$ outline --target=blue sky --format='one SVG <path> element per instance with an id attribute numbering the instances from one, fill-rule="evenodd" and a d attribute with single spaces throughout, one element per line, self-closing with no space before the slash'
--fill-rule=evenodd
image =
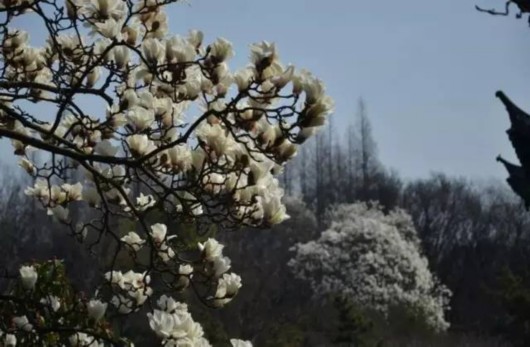
<path id="1" fill-rule="evenodd" d="M 235 69 L 246 65 L 249 44 L 263 40 L 275 41 L 278 45 L 282 61 L 310 70 L 325 81 L 330 95 L 336 100 L 335 128 L 348 124 L 354 117 L 357 101 L 360 96 L 365 99 L 382 163 L 397 169 L 406 178 L 426 176 L 432 171 L 443 171 L 449 174 L 476 178 L 505 177 L 504 169 L 494 161 L 497 154 L 502 154 L 508 159 L 515 159 L 505 132 L 509 125 L 506 113 L 494 95 L 496 90 L 502 89 L 522 107 L 530 111 L 530 30 L 526 21 L 506 17 L 495 17 L 475 12 L 475 1 L 450 0 L 436 1 L 414 0 L 397 1 L 297 0 L 191 0 L 186 4 L 182 3 L 168 7 L 172 33 L 186 34 L 189 29 L 202 29 L 209 43 L 219 35 L 233 42 L 237 54 L 230 66 Z M 504 1 L 477 0 L 482 6 L 504 8 Z"/>
<path id="2" fill-rule="evenodd" d="M 210 40 L 220 35 L 233 41 L 238 54 L 232 66 L 242 66 L 246 61 L 249 43 L 261 40 L 276 41 L 283 60 L 311 70 L 326 82 L 329 92 L 336 101 L 335 124 L 347 124 L 354 116 L 357 100 L 361 95 L 365 98 L 382 162 L 397 169 L 406 177 L 426 176 L 432 171 L 443 171 L 450 174 L 474 177 L 506 177 L 503 168 L 495 162 L 496 155 L 501 153 L 511 160 L 514 156 L 504 131 L 510 126 L 504 109 L 494 96 L 495 90 L 502 89 L 522 106 L 530 110 L 530 63 L 530 30 L 525 20 L 503 17 L 494 17 L 474 11 L 475 1 L 449 0 L 440 1 L 408 0 L 404 1 L 288 0 L 251 1 L 247 0 L 191 0 L 189 5 L 178 5 L 171 13 L 173 30 L 179 32 L 194 28 L 202 29 Z M 504 8 L 504 1 L 482 0 L 479 5 Z"/>

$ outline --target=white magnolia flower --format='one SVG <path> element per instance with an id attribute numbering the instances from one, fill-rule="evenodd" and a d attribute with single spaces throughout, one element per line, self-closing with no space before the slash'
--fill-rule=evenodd
<path id="1" fill-rule="evenodd" d="M 176 237 L 176 234 L 166 238 L 167 232 L 167 228 L 165 224 L 158 223 L 151 226 L 151 232 L 150 234 L 156 247 L 158 251 L 158 255 L 165 263 L 172 259 L 175 255 L 174 250 L 168 245 L 167 241 L 171 239 Z"/>
<path id="2" fill-rule="evenodd" d="M 198 243 L 198 247 L 199 249 L 202 253 L 205 260 L 209 261 L 213 261 L 217 258 L 221 257 L 224 246 L 220 244 L 217 240 L 210 238 L 209 237 L 205 243 Z"/>
<path id="3" fill-rule="evenodd" d="M 87 78 L 86 84 L 88 88 L 93 88 L 99 79 L 100 75 L 100 69 L 99 67 L 95 67 L 88 73 Z"/>
<path id="4" fill-rule="evenodd" d="M 216 62 L 224 62 L 232 58 L 234 54 L 233 50 L 232 45 L 229 41 L 223 38 L 218 38 L 215 42 L 210 45 L 210 55 L 215 58 Z"/>
<path id="5" fill-rule="evenodd" d="M 121 238 L 121 240 L 134 249 L 134 251 L 139 251 L 145 242 L 145 240 L 141 239 L 139 235 L 132 231 L 126 235 Z"/>
<path id="6" fill-rule="evenodd" d="M 152 141 L 144 134 L 137 134 L 127 137 L 127 143 L 130 149 L 133 154 L 141 156 L 153 151 L 155 147 Z"/>
<path id="7" fill-rule="evenodd" d="M 166 57 L 169 62 L 173 63 L 177 63 L 190 62 L 194 60 L 196 53 L 196 47 L 187 40 L 177 35 L 172 37 L 166 41 Z"/>
<path id="8" fill-rule="evenodd" d="M 192 166 L 193 162 L 192 152 L 187 145 L 177 145 L 167 150 L 168 157 L 171 164 L 175 171 L 180 172 L 186 172 L 190 170 Z"/>
<path id="9" fill-rule="evenodd" d="M 152 288 L 147 285 L 150 283 L 150 277 L 146 272 L 142 273 L 138 273 L 131 270 L 124 274 L 119 271 L 106 272 L 105 279 L 115 285 L 122 289 L 124 294 L 114 295 L 110 302 L 117 308 L 120 313 L 127 314 L 137 309 L 143 305 L 147 299 L 153 292 Z"/>
<path id="10" fill-rule="evenodd" d="M 121 42 L 122 36 L 121 31 L 123 26 L 123 22 L 114 20 L 113 18 L 109 18 L 103 22 L 98 22 L 94 24 L 94 31 L 97 31 L 101 35 L 106 38 L 111 39 L 115 39 Z"/>
<path id="11" fill-rule="evenodd" d="M 164 311 L 170 313 L 174 313 L 177 311 L 187 311 L 187 305 L 176 301 L 172 298 L 165 295 L 162 295 L 157 302 L 157 305 Z"/>
<path id="12" fill-rule="evenodd" d="M 97 321 L 101 319 L 105 314 L 108 304 L 101 301 L 97 299 L 91 299 L 87 304 L 87 309 L 89 317 Z"/>
<path id="13" fill-rule="evenodd" d="M 24 193 L 29 196 L 33 196 L 41 200 L 44 198 L 49 198 L 50 194 L 50 189 L 47 181 L 39 178 L 35 182 L 35 183 L 33 187 L 27 187 L 24 192 Z"/>
<path id="14" fill-rule="evenodd" d="M 154 199 L 152 195 L 145 195 L 141 192 L 139 197 L 137 197 L 136 202 L 138 210 L 143 211 L 144 211 L 153 206 L 156 204 L 156 200 Z"/>
<path id="15" fill-rule="evenodd" d="M 263 209 L 264 214 L 264 218 L 267 223 L 271 225 L 278 224 L 289 218 L 289 215 L 287 215 L 285 205 L 282 204 L 281 199 L 283 192 L 280 194 L 278 189 L 277 191 L 267 192 L 261 201 Z"/>
<path id="16" fill-rule="evenodd" d="M 198 30 L 190 30 L 190 31 L 187 38 L 188 41 L 193 47 L 198 48 L 200 47 L 203 41 L 204 35 L 202 31 Z"/>
<path id="17" fill-rule="evenodd" d="M 28 174 L 33 175 L 35 172 L 35 167 L 32 162 L 25 158 L 23 158 L 18 162 L 19 166 L 23 168 Z"/>
<path id="18" fill-rule="evenodd" d="M 146 37 L 155 37 L 159 39 L 163 39 L 166 35 L 168 31 L 167 16 L 165 12 L 161 11 L 155 11 L 151 11 L 148 16 L 142 17 L 140 18 L 148 31 L 146 34 Z"/>
<path id="19" fill-rule="evenodd" d="M 119 47 L 115 47 L 112 51 L 113 55 L 113 60 L 119 69 L 126 67 L 129 64 L 130 60 L 130 50 L 128 47 L 124 46 L 117 46 Z"/>
<path id="20" fill-rule="evenodd" d="M 187 276 L 193 273 L 193 268 L 191 265 L 187 264 L 182 264 L 179 266 L 179 270 L 178 272 L 180 275 Z"/>
<path id="21" fill-rule="evenodd" d="M 147 61 L 153 64 L 158 64 L 162 63 L 165 57 L 165 46 L 157 39 L 153 38 L 149 38 L 144 40 L 142 44 L 142 50 L 144 54 Z"/>
<path id="22" fill-rule="evenodd" d="M 148 109 L 138 106 L 136 106 L 129 110 L 127 115 L 130 124 L 134 126 L 138 131 L 142 131 L 150 127 L 153 122 L 154 122 L 155 118 L 154 112 L 152 109 Z"/>
<path id="23" fill-rule="evenodd" d="M 82 184 L 79 182 L 73 185 L 64 183 L 66 184 L 61 185 L 61 189 L 66 193 L 66 199 L 69 201 L 78 201 L 82 199 L 82 192 L 83 188 Z"/>
<path id="24" fill-rule="evenodd" d="M 154 310 L 153 313 L 148 313 L 149 324 L 151 328 L 163 341 L 163 346 L 209 346 L 208 342 L 203 338 L 204 332 L 200 324 L 194 321 L 187 309 L 187 305 L 171 301 L 166 297 L 161 305 L 166 305 L 168 301 L 171 302 L 171 306 L 172 310 Z"/>
<path id="25" fill-rule="evenodd" d="M 241 282 L 241 278 L 236 274 L 232 273 L 228 274 L 225 273 L 219 280 L 215 295 L 214 302 L 215 306 L 223 306 L 230 302 L 237 293 L 242 286 Z"/>
<path id="26" fill-rule="evenodd" d="M 22 266 L 19 271 L 21 278 L 22 283 L 25 288 L 28 289 L 33 289 L 35 285 L 38 278 L 38 274 L 33 266 Z"/>
<path id="27" fill-rule="evenodd" d="M 230 297 L 235 296 L 241 287 L 242 286 L 241 282 L 241 278 L 239 275 L 232 273 L 228 274 L 224 274 L 222 278 L 219 280 L 219 284 L 217 290 L 216 297 L 222 297 L 226 296 Z"/>
<path id="28" fill-rule="evenodd" d="M 235 148 L 236 144 L 232 136 L 219 124 L 211 125 L 207 123 L 201 123 L 196 130 L 196 136 L 206 143 L 218 156 L 229 153 Z"/>
<path id="29" fill-rule="evenodd" d="M 54 312 L 56 312 L 60 309 L 61 305 L 60 299 L 56 296 L 50 295 L 43 298 L 42 298 L 40 302 L 45 305 L 47 305 L 51 307 Z"/>
<path id="30" fill-rule="evenodd" d="M 72 347 L 104 347 L 104 344 L 99 341 L 94 337 L 82 332 L 78 332 L 73 335 L 69 337 L 69 341 Z"/>
<path id="31" fill-rule="evenodd" d="M 16 347 L 17 341 L 16 336 L 12 334 L 6 334 L 6 335 L 4 339 L 4 346 L 7 347 Z"/>
<path id="32" fill-rule="evenodd" d="M 166 238 L 167 230 L 167 226 L 161 223 L 157 223 L 151 226 L 151 238 L 152 236 L 154 242 L 159 245 L 165 242 Z"/>
<path id="33" fill-rule="evenodd" d="M 149 320 L 149 324 L 151 328 L 156 334 L 159 338 L 167 338 L 171 336 L 173 331 L 175 327 L 175 319 L 174 315 L 162 310 L 154 310 L 153 313 L 148 313 L 147 315 Z"/>
<path id="34" fill-rule="evenodd" d="M 139 288 L 143 288 L 150 283 L 150 276 L 145 273 L 147 272 L 139 273 L 135 272 L 131 270 L 130 270 L 124 274 L 123 275 L 123 281 L 128 284 L 130 284 L 133 288 L 137 289 Z"/>
<path id="35" fill-rule="evenodd" d="M 328 96 L 322 96 L 320 99 L 316 100 L 311 104 L 308 104 L 304 113 L 305 114 L 304 118 L 300 124 L 304 127 L 319 127 L 325 124 L 328 117 L 334 110 L 334 103 L 332 99 Z"/>
<path id="36" fill-rule="evenodd" d="M 239 91 L 243 91 L 247 89 L 250 85 L 255 74 L 253 69 L 249 68 L 244 68 L 236 73 L 234 76 L 234 80 L 237 86 Z"/>
<path id="37" fill-rule="evenodd" d="M 123 3 L 110 0 L 86 0 L 82 9 L 82 13 L 89 17 L 96 19 L 102 19 L 111 18 L 117 20 L 121 19 L 125 14 L 125 4 Z"/>
<path id="38" fill-rule="evenodd" d="M 14 317 L 12 320 L 13 324 L 19 329 L 29 332 L 33 330 L 33 325 L 29 323 L 28 318 L 25 316 L 17 316 L 19 317 Z"/>
<path id="39" fill-rule="evenodd" d="M 269 65 L 273 62 L 278 58 L 278 54 L 274 43 L 270 43 L 266 41 L 262 41 L 262 42 L 251 45 L 251 61 L 257 66 L 262 65 L 265 61 L 269 63 L 265 65 Z"/>
<path id="40" fill-rule="evenodd" d="M 280 90 L 285 87 L 288 83 L 292 81 L 294 74 L 294 70 L 295 72 L 294 66 L 290 65 L 281 75 L 273 77 L 272 82 L 277 90 Z"/>
<path id="41" fill-rule="evenodd" d="M 230 339 L 230 341 L 232 345 L 232 347 L 252 347 L 252 343 L 249 341 L 245 341 L 237 339 Z"/>

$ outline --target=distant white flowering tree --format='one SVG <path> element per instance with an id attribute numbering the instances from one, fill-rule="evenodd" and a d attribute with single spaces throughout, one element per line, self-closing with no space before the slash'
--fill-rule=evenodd
<path id="1" fill-rule="evenodd" d="M 429 270 L 427 260 L 421 253 L 419 240 L 410 216 L 402 210 L 396 209 L 388 214 L 384 213 L 379 205 L 369 206 L 363 202 L 350 205 L 337 205 L 328 214 L 331 224 L 328 230 L 322 233 L 319 239 L 302 244 L 297 244 L 293 249 L 296 253 L 289 265 L 297 277 L 309 281 L 316 295 L 337 295 L 364 308 L 377 311 L 385 315 L 394 307 L 405 307 L 426 321 L 427 325 L 436 331 L 446 330 L 449 325 L 444 318 L 444 311 L 447 307 L 450 291 L 438 282 Z"/>
<path id="2" fill-rule="evenodd" d="M 281 201 L 283 193 L 275 177 L 287 161 L 296 155 L 298 145 L 314 134 L 332 111 L 332 100 L 325 94 L 322 82 L 306 71 L 282 65 L 274 43 L 263 42 L 252 45 L 249 65 L 232 74 L 227 63 L 234 54 L 230 42 L 221 38 L 203 46 L 203 32 L 191 30 L 187 37 L 168 34 L 168 20 L 163 8 L 177 0 L 68 0 L 61 2 L 42 0 L 11 0 L 0 2 L 0 136 L 10 139 L 21 166 L 35 180 L 25 193 L 37 199 L 50 216 L 63 225 L 92 252 L 110 258 L 98 291 L 86 300 L 73 295 L 60 296 L 60 290 L 47 300 L 43 289 L 58 280 L 47 275 L 51 264 L 28 264 L 20 269 L 20 283 L 6 295 L 0 296 L 0 306 L 9 308 L 9 316 L 0 321 L 3 345 L 36 345 L 49 339 L 48 345 L 97 346 L 110 344 L 123 345 L 112 338 L 108 327 L 95 324 L 111 313 L 125 315 L 138 311 L 148 303 L 155 308 L 146 320 L 165 346 L 207 346 L 201 326 L 192 320 L 185 304 L 155 293 L 157 287 L 175 293 L 191 288 L 206 305 L 219 308 L 232 300 L 241 286 L 241 277 L 230 272 L 230 260 L 221 254 L 223 246 L 213 239 L 205 237 L 191 245 L 175 231 L 174 225 L 190 225 L 202 237 L 212 224 L 228 228 L 242 225 L 257 226 L 278 224 L 288 217 Z M 27 32 L 16 28 L 17 18 L 28 15 L 49 36 L 43 47 L 32 46 Z M 77 321 L 71 326 L 65 310 L 92 313 L 90 319 Z M 45 161 L 32 160 L 34 151 L 48 154 Z M 117 260 L 125 254 L 129 256 L 125 266 Z M 233 340 L 232 345 L 247 346 L 245 342 Z"/>

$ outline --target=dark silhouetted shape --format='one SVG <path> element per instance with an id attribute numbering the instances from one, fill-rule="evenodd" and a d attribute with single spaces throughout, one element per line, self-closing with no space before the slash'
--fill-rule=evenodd
<path id="1" fill-rule="evenodd" d="M 476 9 L 481 12 L 485 12 L 492 15 L 500 15 L 505 16 L 509 15 L 509 8 L 511 4 L 515 4 L 518 7 L 519 11 L 516 15 L 516 18 L 521 18 L 524 13 L 530 13 L 530 0 L 511 0 L 506 2 L 504 12 L 502 12 L 492 9 L 484 9 L 478 6 L 475 6 Z M 530 25 L 530 15 L 528 20 Z"/>
<path id="2" fill-rule="evenodd" d="M 509 174 L 507 181 L 514 192 L 523 199 L 526 208 L 530 208 L 530 115 L 523 111 L 510 100 L 502 91 L 498 91 L 496 95 L 502 102 L 505 106 L 508 112 L 511 124 L 511 127 L 506 131 L 518 158 L 520 162 L 521 166 L 513 164 L 505 160 L 499 155 L 496 160 L 502 162 Z"/>

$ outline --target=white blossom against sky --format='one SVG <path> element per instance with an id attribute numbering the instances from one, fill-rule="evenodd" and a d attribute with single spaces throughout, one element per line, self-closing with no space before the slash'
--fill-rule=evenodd
<path id="1" fill-rule="evenodd" d="M 525 19 L 514 19 L 515 8 L 510 18 L 489 16 L 475 11 L 474 4 L 502 9 L 505 5 L 503 0 L 450 0 L 436 1 L 414 0 L 397 1 L 295 0 L 191 0 L 169 8 L 170 32 L 184 35 L 191 28 L 203 29 L 208 43 L 220 35 L 233 42 L 237 55 L 230 64 L 234 70 L 247 63 L 248 44 L 262 40 L 276 41 L 283 61 L 307 68 L 325 81 L 329 94 L 336 100 L 335 128 L 340 130 L 353 118 L 358 97 L 365 97 L 382 163 L 397 169 L 406 178 L 425 176 L 432 171 L 475 177 L 506 177 L 504 170 L 494 159 L 498 153 L 513 161 L 514 156 L 504 131 L 509 127 L 507 116 L 501 104 L 494 96 L 495 90 L 502 89 L 518 104 L 530 111 L 530 29 Z M 31 31 L 32 24 L 29 18 L 20 26 Z M 2 146 L 2 151 L 10 151 L 9 146 Z"/>

